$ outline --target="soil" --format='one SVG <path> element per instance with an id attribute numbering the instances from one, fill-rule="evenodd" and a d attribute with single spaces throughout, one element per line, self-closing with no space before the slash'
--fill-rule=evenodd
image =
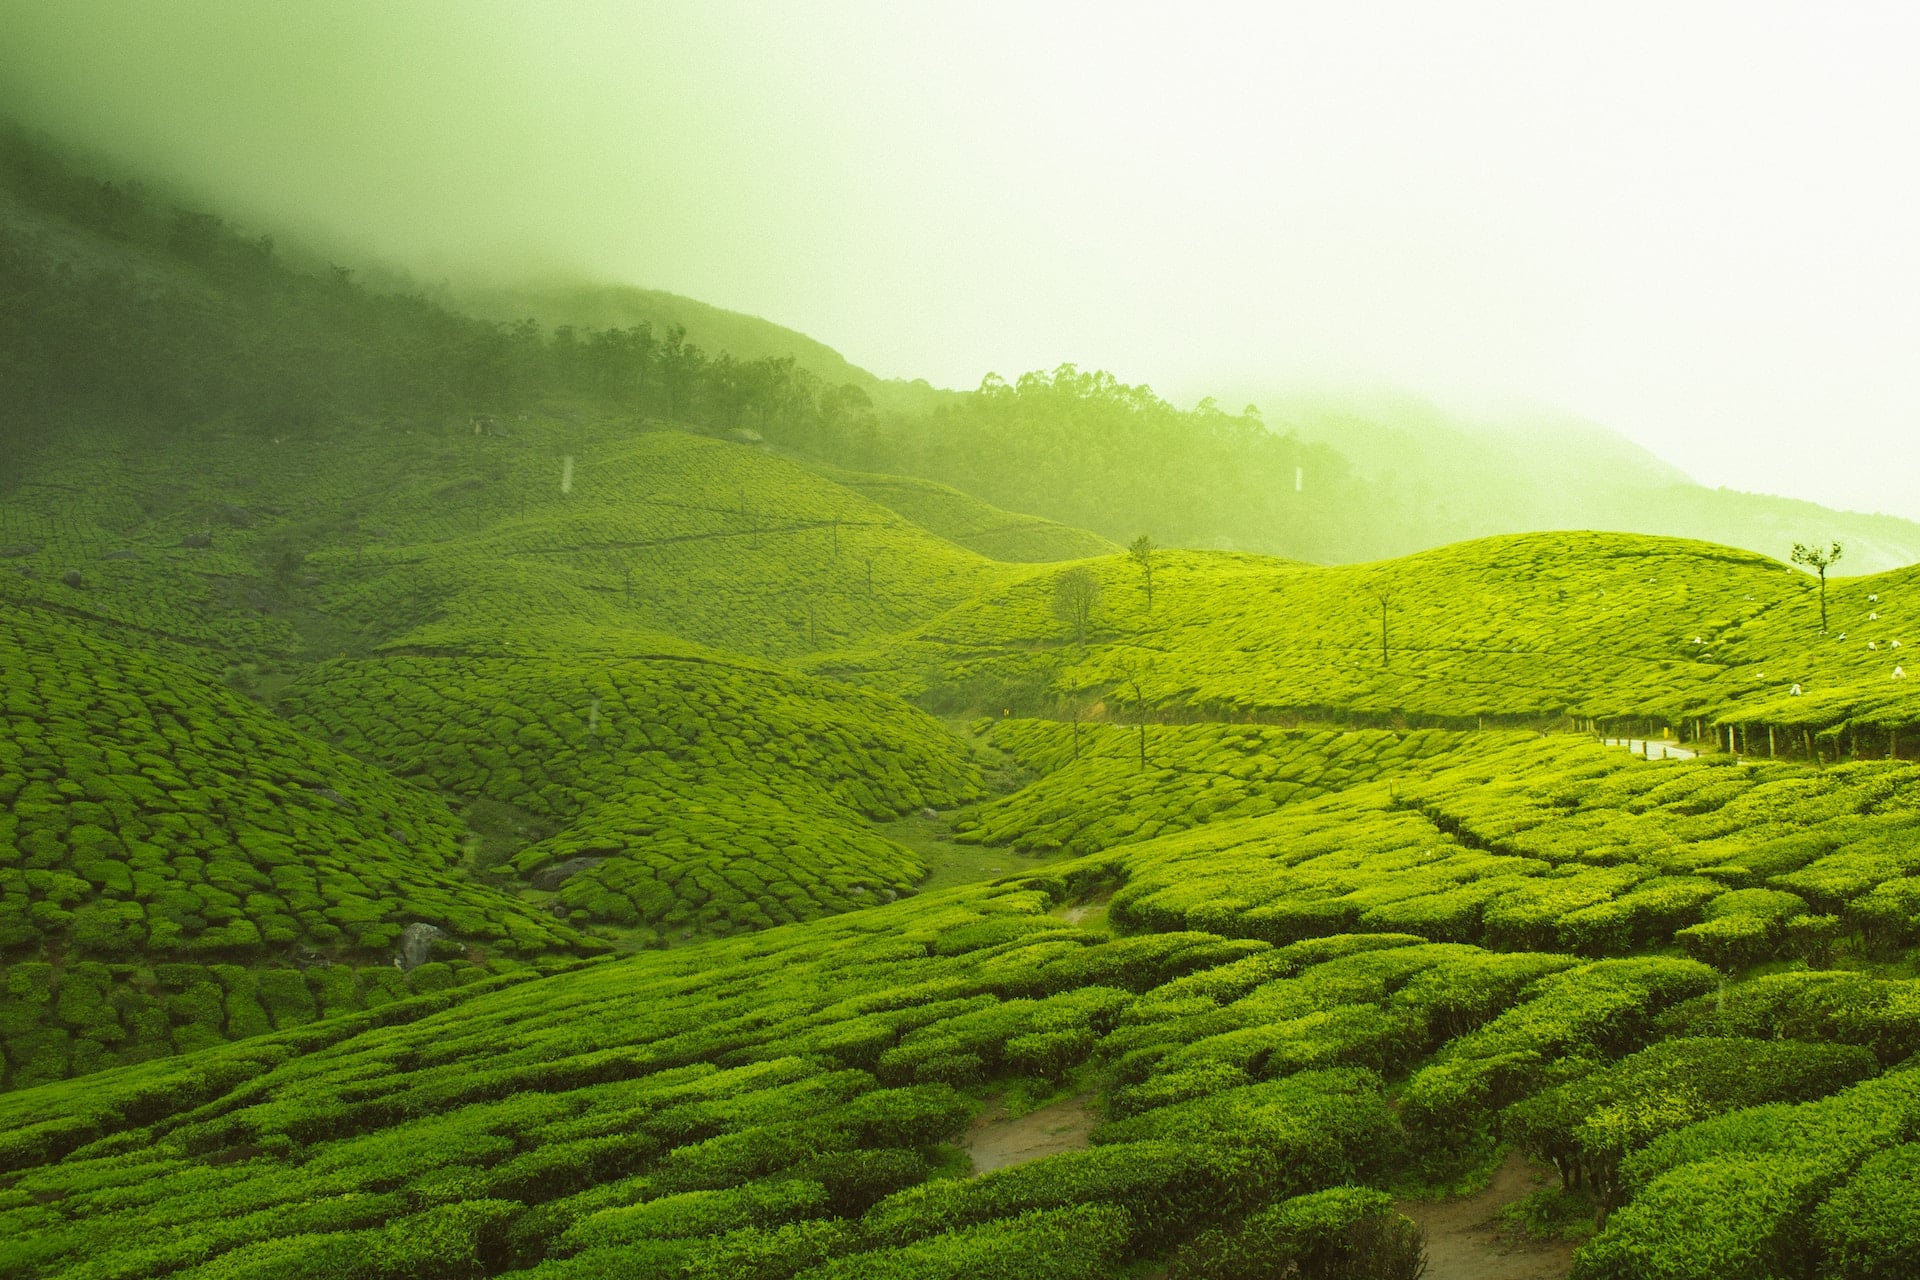
<path id="1" fill-rule="evenodd" d="M 960 1144 L 970 1157 L 976 1175 L 1062 1152 L 1087 1148 L 1089 1136 L 1099 1120 L 1089 1097 L 1083 1096 L 1056 1102 L 1016 1117 L 1009 1117 L 998 1102 L 975 1118 Z"/>
<path id="2" fill-rule="evenodd" d="M 1555 1176 L 1547 1166 L 1533 1164 L 1518 1152 L 1510 1154 L 1486 1187 L 1472 1196 L 1443 1201 L 1403 1201 L 1397 1207 L 1425 1230 L 1429 1264 L 1422 1280 L 1564 1280 L 1570 1269 L 1575 1245 L 1561 1241 L 1535 1241 L 1518 1232 L 1499 1230 L 1498 1211 L 1545 1185 Z"/>

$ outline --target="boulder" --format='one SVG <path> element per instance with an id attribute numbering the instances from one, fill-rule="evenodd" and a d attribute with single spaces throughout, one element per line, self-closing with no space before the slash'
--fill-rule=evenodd
<path id="1" fill-rule="evenodd" d="M 80 572 L 76 569 L 69 569 L 62 576 L 62 583 L 71 588 L 78 589 L 83 587 L 84 580 Z"/>
<path id="2" fill-rule="evenodd" d="M 41 548 L 34 544 L 13 544 L 15 545 L 0 546 L 0 558 L 21 558 L 37 554 Z"/>
<path id="3" fill-rule="evenodd" d="M 190 533 L 184 536 L 180 545 L 187 548 L 211 548 L 213 544 L 213 534 L 209 532 Z"/>
<path id="4" fill-rule="evenodd" d="M 434 943 L 446 935 L 442 929 L 430 924 L 415 921 L 406 926 L 402 933 L 396 958 L 399 967 L 405 972 L 431 960 Z"/>

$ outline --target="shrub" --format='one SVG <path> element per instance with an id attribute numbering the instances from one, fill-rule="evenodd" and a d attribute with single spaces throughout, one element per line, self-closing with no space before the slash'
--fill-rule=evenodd
<path id="1" fill-rule="evenodd" d="M 1169 1269 L 1170 1280 L 1418 1280 L 1427 1265 L 1420 1227 L 1394 1210 L 1392 1196 L 1380 1191 L 1349 1185 L 1293 1198 L 1255 1214 L 1233 1229 L 1209 1231 L 1177 1253 Z"/>
<path id="2" fill-rule="evenodd" d="M 1822 1275 L 1837 1280 L 1904 1280 L 1920 1273 L 1920 1143 L 1907 1143 L 1873 1155 L 1814 1213 L 1813 1230 L 1822 1258 Z"/>

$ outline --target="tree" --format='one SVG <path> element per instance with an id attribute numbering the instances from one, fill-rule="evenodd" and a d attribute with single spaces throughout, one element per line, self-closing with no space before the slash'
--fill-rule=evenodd
<path id="1" fill-rule="evenodd" d="M 1151 614 L 1153 594 L 1153 576 L 1155 565 L 1155 554 L 1158 549 L 1147 534 L 1142 533 L 1128 545 L 1128 554 L 1142 571 L 1147 610 Z"/>
<path id="2" fill-rule="evenodd" d="M 1383 668 L 1389 664 L 1388 623 L 1388 609 L 1394 593 L 1389 589 L 1373 588 L 1369 592 L 1380 605 L 1380 644 Z"/>
<path id="3" fill-rule="evenodd" d="M 1791 553 L 1791 559 L 1793 563 L 1813 568 L 1819 576 L 1820 627 L 1823 634 L 1827 629 L 1827 615 L 1825 593 L 1827 569 L 1842 558 L 1843 552 L 1842 544 L 1835 541 L 1826 552 L 1808 544 L 1795 543 Z"/>
<path id="4" fill-rule="evenodd" d="M 1147 767 L 1147 709 L 1143 683 L 1151 676 L 1152 664 L 1129 655 L 1115 659 L 1114 666 L 1119 675 L 1118 688 L 1126 694 L 1133 703 L 1138 727 L 1139 767 L 1143 772 Z"/>
<path id="5" fill-rule="evenodd" d="M 1077 643 L 1084 644 L 1089 621 L 1102 595 L 1102 586 L 1098 577 L 1089 568 L 1077 567 L 1064 572 L 1055 579 L 1053 606 L 1055 615 L 1074 629 Z"/>

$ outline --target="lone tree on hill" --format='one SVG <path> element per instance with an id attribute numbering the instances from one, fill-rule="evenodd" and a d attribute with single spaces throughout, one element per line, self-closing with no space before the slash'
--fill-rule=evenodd
<path id="1" fill-rule="evenodd" d="M 1102 589 L 1099 578 L 1089 568 L 1077 567 L 1063 572 L 1054 582 L 1053 608 L 1055 615 L 1074 629 L 1077 643 L 1084 644 L 1090 618 L 1101 597 Z"/>
<path id="2" fill-rule="evenodd" d="M 1843 554 L 1842 544 L 1835 541 L 1826 552 L 1808 544 L 1795 543 L 1790 556 L 1793 563 L 1809 567 L 1815 570 L 1819 577 L 1820 628 L 1823 633 L 1827 630 L 1827 615 L 1825 595 L 1825 585 L 1828 568 L 1839 561 Z"/>
<path id="3" fill-rule="evenodd" d="M 1138 566 L 1142 572 L 1145 591 L 1147 612 L 1151 613 L 1153 596 L 1153 579 L 1156 552 L 1159 550 L 1147 534 L 1142 533 L 1128 545 L 1128 554 Z"/>
<path id="4" fill-rule="evenodd" d="M 1373 588 L 1368 591 L 1380 605 L 1380 646 L 1383 668 L 1389 664 L 1388 621 L 1388 610 L 1394 593 L 1391 589 Z"/>
<path id="5" fill-rule="evenodd" d="M 1144 771 L 1147 767 L 1147 706 L 1144 694 L 1144 682 L 1152 675 L 1152 662 L 1128 656 L 1115 659 L 1114 668 L 1118 675 L 1118 688 L 1132 701 L 1138 727 L 1139 770 Z"/>

